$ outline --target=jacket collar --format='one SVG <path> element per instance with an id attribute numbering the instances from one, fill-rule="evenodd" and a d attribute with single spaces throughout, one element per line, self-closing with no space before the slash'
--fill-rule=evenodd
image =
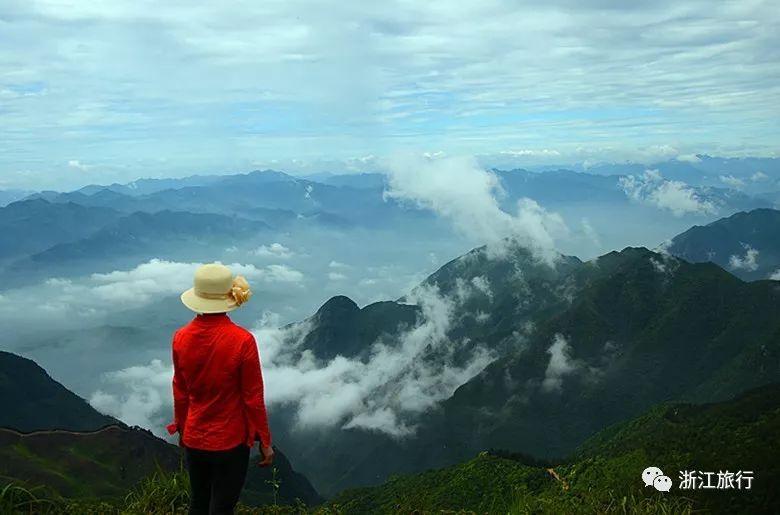
<path id="1" fill-rule="evenodd" d="M 199 324 L 205 324 L 222 323 L 230 320 L 226 313 L 217 313 L 215 314 L 199 314 L 194 317 L 193 322 Z"/>

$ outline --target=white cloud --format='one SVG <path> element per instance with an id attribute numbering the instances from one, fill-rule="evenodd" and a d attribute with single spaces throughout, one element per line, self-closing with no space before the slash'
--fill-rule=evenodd
<path id="1" fill-rule="evenodd" d="M 773 121 L 777 82 L 771 59 L 779 13 L 772 1 L 713 3 L 695 0 L 672 3 L 533 2 L 521 10 L 513 2 L 466 0 L 454 6 L 438 2 L 387 2 L 380 6 L 352 1 L 327 6 L 317 2 L 253 2 L 228 11 L 218 2 L 201 2 L 196 9 L 179 3 L 111 2 L 33 0 L 3 5 L 5 45 L 0 71 L 5 78 L 0 90 L 6 128 L 0 138 L 26 158 L 39 157 L 41 169 L 62 166 L 75 154 L 85 161 L 127 166 L 108 179 L 132 178 L 149 170 L 138 156 L 154 160 L 175 155 L 176 170 L 222 168 L 256 161 L 259 154 L 285 160 L 329 153 L 342 158 L 370 155 L 394 145 L 474 153 L 508 151 L 524 155 L 566 153 L 564 146 L 597 146 L 613 140 L 616 147 L 631 146 L 667 149 L 663 155 L 684 158 L 691 151 L 724 148 L 737 153 L 749 147 L 775 151 L 774 136 L 765 126 Z M 270 107 L 284 109 L 286 125 L 267 125 Z M 740 68 L 740 74 L 713 74 L 713 61 L 722 69 Z M 20 157 L 0 172 L 11 173 L 28 161 Z M 58 183 L 60 174 L 49 173 L 40 180 Z M 232 114 L 240 107 L 243 117 L 237 124 Z M 225 164 L 225 154 L 237 157 Z"/>
<path id="2" fill-rule="evenodd" d="M 349 265 L 333 260 L 328 265 L 330 268 L 341 269 L 349 268 Z"/>
<path id="3" fill-rule="evenodd" d="M 486 323 L 490 320 L 491 316 L 490 313 L 480 311 L 475 314 L 475 320 L 479 323 L 484 324 L 482 323 Z"/>
<path id="4" fill-rule="evenodd" d="M 772 280 L 780 281 L 780 269 L 775 270 L 771 275 L 770 273 L 769 279 Z"/>
<path id="5" fill-rule="evenodd" d="M 84 288 L 100 299 L 133 304 L 143 304 L 161 295 L 179 293 L 191 286 L 195 269 L 202 263 L 186 263 L 166 261 L 155 258 L 128 271 L 115 271 L 108 273 L 95 273 L 90 276 L 91 284 L 77 286 L 77 288 Z M 227 265 L 234 275 L 243 275 L 251 284 L 252 280 L 268 283 L 296 283 L 302 281 L 304 274 L 284 265 L 271 265 L 261 268 L 251 265 L 234 263 Z"/>
<path id="6" fill-rule="evenodd" d="M 328 273 L 328 279 L 332 281 L 338 281 L 346 279 L 346 275 L 336 272 L 332 272 Z"/>
<path id="7" fill-rule="evenodd" d="M 729 186 L 736 188 L 740 188 L 744 186 L 744 181 L 732 175 L 726 175 L 728 176 L 721 175 L 719 177 L 720 181 Z"/>
<path id="8" fill-rule="evenodd" d="M 671 239 L 668 239 L 661 242 L 653 251 L 658 253 L 664 256 L 671 256 L 669 249 L 673 243 Z"/>
<path id="9" fill-rule="evenodd" d="M 696 163 L 701 162 L 701 159 L 695 154 L 680 154 L 675 158 L 679 161 L 685 162 Z"/>
<path id="10" fill-rule="evenodd" d="M 654 251 L 660 254 L 661 260 L 651 257 L 650 261 L 655 270 L 659 273 L 668 276 L 674 273 L 680 265 L 680 260 L 669 252 L 669 247 L 671 244 L 671 240 L 664 240 Z"/>
<path id="11" fill-rule="evenodd" d="M 265 385 L 266 402 L 269 407 L 282 404 L 293 405 L 296 410 L 295 427 L 300 430 L 324 428 L 360 428 L 370 431 L 379 431 L 398 438 L 412 434 L 416 428 L 416 419 L 428 409 L 452 395 L 456 388 L 474 376 L 498 356 L 491 350 L 479 345 L 464 366 L 457 366 L 452 363 L 453 354 L 458 345 L 448 337 L 457 300 L 442 297 L 435 288 L 428 287 L 415 291 L 408 300 L 420 306 L 421 318 L 418 324 L 401 334 L 397 340 L 369 342 L 369 355 L 366 361 L 339 356 L 325 363 L 317 360 L 310 350 L 302 350 L 303 339 L 313 327 L 308 323 L 294 324 L 279 328 L 280 316 L 267 311 L 253 332 L 258 343 Z M 162 420 L 170 413 L 170 366 L 162 367 L 158 361 L 149 365 L 130 368 L 106 375 L 107 385 L 92 395 L 92 403 L 108 413 L 141 422 L 159 433 L 163 430 Z M 422 358 L 430 348 L 443 357 L 433 363 Z"/>
<path id="12" fill-rule="evenodd" d="M 580 366 L 576 361 L 571 358 L 571 346 L 563 335 L 559 334 L 555 334 L 553 342 L 547 351 L 550 356 L 544 379 L 542 383 L 542 389 L 546 391 L 560 391 L 562 386 L 563 377 L 573 372 Z"/>
<path id="13" fill-rule="evenodd" d="M 345 429 L 354 428 L 360 428 L 375 431 L 379 431 L 391 434 L 392 436 L 399 437 L 410 435 L 414 433 L 414 428 L 401 421 L 399 421 L 396 414 L 392 409 L 386 408 L 377 408 L 376 410 L 368 412 L 359 413 L 352 418 L 344 427 Z"/>
<path id="14" fill-rule="evenodd" d="M 477 290 L 486 296 L 492 301 L 493 295 L 489 281 L 486 276 L 477 276 L 472 278 L 471 283 Z"/>
<path id="15" fill-rule="evenodd" d="M 528 156 L 539 157 L 558 157 L 562 154 L 556 150 L 552 149 L 524 149 L 520 150 L 507 150 L 499 151 L 498 154 L 513 157 L 524 157 Z"/>
<path id="16" fill-rule="evenodd" d="M 169 397 L 173 373 L 171 367 L 164 365 L 160 359 L 154 359 L 148 365 L 132 366 L 124 369 L 103 374 L 103 387 L 94 392 L 88 402 L 100 412 L 114 416 L 127 424 L 150 428 L 159 435 L 168 436 L 160 429 L 172 419 L 172 409 L 166 410 L 171 405 Z"/>
<path id="17" fill-rule="evenodd" d="M 654 258 L 650 258 L 650 261 L 656 271 L 663 274 L 667 272 L 667 270 L 666 265 L 662 262 Z"/>
<path id="18" fill-rule="evenodd" d="M 262 245 L 252 251 L 255 256 L 264 257 L 269 257 L 283 259 L 291 258 L 293 254 L 291 250 L 280 243 L 276 242 L 269 245 Z"/>
<path id="19" fill-rule="evenodd" d="M 729 264 L 731 268 L 737 270 L 754 271 L 758 269 L 758 261 L 759 251 L 747 244 L 743 244 L 745 251 L 745 256 L 731 255 L 729 259 Z"/>
<path id="20" fill-rule="evenodd" d="M 695 190 L 682 181 L 664 180 L 658 170 L 646 170 L 642 176 L 631 176 L 620 177 L 618 183 L 628 197 L 634 201 L 647 204 L 670 211 L 676 216 L 681 216 L 688 213 L 699 214 L 711 214 L 716 213 L 717 209 L 713 202 L 702 198 Z"/>
<path id="21" fill-rule="evenodd" d="M 83 325 L 89 320 L 96 320 L 116 312 L 145 306 L 167 296 L 175 296 L 192 286 L 194 271 L 202 263 L 186 263 L 163 260 L 154 258 L 129 270 L 119 270 L 107 273 L 94 273 L 86 277 L 64 279 L 51 277 L 35 287 L 43 302 L 38 306 L 48 314 L 47 325 L 54 327 Z M 243 275 L 254 289 L 261 283 L 265 288 L 278 287 L 301 286 L 304 279 L 303 273 L 287 266 L 275 264 L 259 268 L 250 264 L 231 263 L 227 265 L 235 275 Z M 0 321 L 17 322 L 33 316 L 28 310 L 20 309 L 27 304 L 29 297 L 29 287 L 4 291 L 6 296 L 11 301 L 0 306 Z"/>
<path id="22" fill-rule="evenodd" d="M 770 177 L 766 174 L 760 171 L 758 171 L 751 176 L 751 181 L 756 182 L 763 181 L 769 178 Z"/>
<path id="23" fill-rule="evenodd" d="M 301 283 L 304 279 L 304 275 L 299 271 L 285 265 L 273 264 L 275 265 L 270 265 L 261 270 L 261 279 L 267 282 L 292 283 Z"/>
<path id="24" fill-rule="evenodd" d="M 508 244 L 518 244 L 532 250 L 537 258 L 550 264 L 554 263 L 558 256 L 555 247 L 555 239 L 566 235 L 568 230 L 561 216 L 547 211 L 532 199 L 522 198 L 517 202 L 515 214 L 507 213 L 500 208 L 496 197 L 504 194 L 499 180 L 495 174 L 480 167 L 472 157 L 446 157 L 422 158 L 415 156 L 391 158 L 385 162 L 388 179 L 388 189 L 384 192 L 385 197 L 412 202 L 420 207 L 430 209 L 451 221 L 456 228 L 472 239 L 481 243 L 487 243 L 490 254 L 496 256 L 506 253 Z"/>
<path id="25" fill-rule="evenodd" d="M 91 167 L 82 163 L 78 160 L 77 160 L 72 159 L 68 161 L 68 167 L 84 171 L 85 170 L 87 170 Z"/>
<path id="26" fill-rule="evenodd" d="M 601 241 L 597 232 L 588 219 L 584 218 L 581 221 L 583 233 L 587 239 L 592 245 L 598 249 L 600 249 L 602 245 Z"/>

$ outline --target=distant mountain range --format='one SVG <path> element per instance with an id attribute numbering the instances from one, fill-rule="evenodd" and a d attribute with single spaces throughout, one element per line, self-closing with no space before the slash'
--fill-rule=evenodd
<path id="1" fill-rule="evenodd" d="M 0 274 L 5 288 L 22 286 L 54 276 L 84 275 L 132 267 L 152 256 L 162 259 L 190 260 L 196 258 L 207 260 L 214 255 L 214 248 L 223 249 L 233 244 L 237 238 L 254 238 L 270 232 L 270 226 L 263 222 L 233 216 L 169 211 L 122 213 L 106 207 L 88 207 L 73 203 L 54 203 L 38 199 L 14 203 L 0 210 L 0 229 L 8 229 L 0 240 L 0 256 L 4 255 L 5 266 Z"/>
<path id="2" fill-rule="evenodd" d="M 14 189 L 7 189 L 5 190 L 0 190 L 0 207 L 3 207 L 11 203 L 22 199 L 34 193 L 33 191 Z"/>
<path id="3" fill-rule="evenodd" d="M 84 275 L 134 267 L 141 260 L 153 256 L 163 259 L 187 260 L 199 257 L 206 261 L 214 252 L 214 248 L 223 249 L 232 244 L 238 238 L 254 237 L 270 231 L 270 227 L 262 222 L 221 215 L 165 211 L 151 213 L 137 212 L 117 217 L 112 212 L 114 219 L 90 234 L 78 240 L 55 244 L 45 250 L 11 262 L 5 270 L 5 287 L 22 286 L 36 279 L 40 280 L 54 276 Z"/>
<path id="4" fill-rule="evenodd" d="M 77 191 L 64 193 L 45 191 L 30 195 L 27 199 L 43 199 L 55 203 L 72 202 L 91 207 L 107 207 L 128 213 L 136 211 L 152 212 L 167 210 L 240 216 L 245 217 L 263 214 L 257 208 L 269 210 L 283 210 L 307 217 L 322 215 L 325 220 L 336 219 L 342 224 L 349 223 L 367 226 L 384 225 L 395 220 L 400 216 L 415 216 L 415 210 L 398 209 L 396 202 L 383 200 L 380 187 L 371 189 L 370 194 L 365 191 L 362 182 L 356 187 L 315 182 L 274 171 L 255 171 L 245 174 L 205 177 L 176 180 L 155 180 L 135 181 L 132 186 L 113 185 L 108 187 L 89 186 Z M 417 212 L 416 216 L 431 216 L 423 212 Z"/>
<path id="5" fill-rule="evenodd" d="M 586 172 L 601 175 L 622 175 L 641 174 L 645 169 L 657 170 L 666 178 L 697 186 L 711 186 L 732 187 L 749 193 L 776 192 L 780 189 L 780 159 L 747 157 L 741 158 L 726 158 L 697 154 L 683 160 L 673 159 L 650 164 L 630 163 L 605 163 L 589 166 Z"/>
<path id="6" fill-rule="evenodd" d="M 271 170 L 258 170 L 246 174 L 199 176 L 176 179 L 141 179 L 127 184 L 91 185 L 72 192 L 41 191 L 0 208 L 0 271 L 3 287 L 18 286 L 22 276 L 28 281 L 56 275 L 66 277 L 133 266 L 153 255 L 193 260 L 200 247 L 213 257 L 215 249 L 224 249 L 223 240 L 246 238 L 247 234 L 270 237 L 274 234 L 324 230 L 379 229 L 412 231 L 421 238 L 445 237 L 437 216 L 428 210 L 418 208 L 412 203 L 383 198 L 388 178 L 380 174 L 329 175 L 314 181 Z M 529 171 L 525 170 L 495 171 L 505 193 L 499 198 L 503 208 L 513 213 L 520 197 L 531 197 L 549 209 L 584 217 L 590 214 L 638 209 L 620 185 L 620 175 L 605 175 L 607 168 L 582 172 L 567 170 Z M 745 188 L 723 183 L 695 185 L 689 163 L 669 162 L 666 168 L 686 175 L 699 201 L 718 206 L 722 213 L 773 207 L 780 198 L 779 188 L 759 195 L 747 194 Z M 641 174 L 645 169 L 639 165 L 622 165 L 613 172 Z M 766 185 L 774 176 L 765 174 L 768 178 L 750 182 Z M 19 195 L 18 191 L 5 197 L 11 199 Z"/>
<path id="7" fill-rule="evenodd" d="M 11 353 L 0 351 L 0 477 L 19 481 L 31 486 L 41 486 L 66 497 L 123 497 L 141 479 L 151 475 L 158 465 L 168 471 L 178 470 L 182 465 L 180 449 L 155 436 L 147 430 L 129 426 L 113 418 L 99 413 L 86 402 L 55 381 L 33 361 Z M 284 454 L 276 447 L 274 465 L 281 483 L 279 502 L 292 504 L 297 497 L 310 505 L 321 503 L 322 499 L 304 476 L 294 470 Z M 256 467 L 254 457 L 250 462 L 247 480 L 241 499 L 246 504 L 271 504 L 274 499 L 272 488 L 265 482 L 273 477 L 270 468 Z"/>
<path id="8" fill-rule="evenodd" d="M 774 486 L 774 478 L 780 474 L 780 448 L 774 444 L 777 429 L 780 424 L 780 384 L 773 384 L 749 391 L 733 399 L 711 404 L 666 403 L 655 406 L 637 418 L 604 429 L 584 442 L 570 458 L 544 465 L 522 455 L 495 449 L 486 449 L 455 465 L 404 476 L 395 475 L 379 486 L 347 489 L 329 500 L 323 507 L 339 507 L 347 514 L 411 512 L 415 511 L 464 510 L 479 513 L 607 513 L 617 508 L 623 513 L 659 513 L 768 514 L 780 511 L 780 494 Z M 695 477 L 709 471 L 712 486 L 718 486 L 718 473 L 731 472 L 732 489 L 721 489 L 682 488 L 681 472 L 690 472 Z M 641 481 L 642 470 L 656 465 L 673 481 L 670 493 L 661 494 Z M 736 483 L 737 474 L 752 477 L 749 490 L 747 478 Z"/>
<path id="9" fill-rule="evenodd" d="M 120 218 L 121 214 L 109 208 L 85 206 L 69 202 L 54 204 L 42 199 L 15 202 L 0 209 L 0 263 L 24 256 L 41 252 L 56 245 L 77 241 L 90 235 Z"/>

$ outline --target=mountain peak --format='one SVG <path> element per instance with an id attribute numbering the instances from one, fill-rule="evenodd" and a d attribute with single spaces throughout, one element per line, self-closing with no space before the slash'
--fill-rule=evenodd
<path id="1" fill-rule="evenodd" d="M 317 315 L 321 317 L 322 315 L 335 316 L 350 314 L 360 311 L 359 307 L 353 300 L 346 296 L 342 295 L 338 295 L 331 298 L 323 304 L 317 312 Z"/>
<path id="2" fill-rule="evenodd" d="M 628 246 L 620 251 L 620 254 L 626 256 L 638 256 L 647 255 L 653 252 L 647 248 L 643 246 L 636 247 Z"/>

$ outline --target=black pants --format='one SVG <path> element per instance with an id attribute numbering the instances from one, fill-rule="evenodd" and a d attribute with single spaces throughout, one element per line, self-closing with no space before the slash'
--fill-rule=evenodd
<path id="1" fill-rule="evenodd" d="M 191 448 L 184 446 L 186 463 L 189 474 L 191 489 L 189 515 L 233 515 L 235 506 L 245 482 L 250 452 L 250 448 L 243 443 L 233 449 L 218 451 L 210 451 Z"/>

